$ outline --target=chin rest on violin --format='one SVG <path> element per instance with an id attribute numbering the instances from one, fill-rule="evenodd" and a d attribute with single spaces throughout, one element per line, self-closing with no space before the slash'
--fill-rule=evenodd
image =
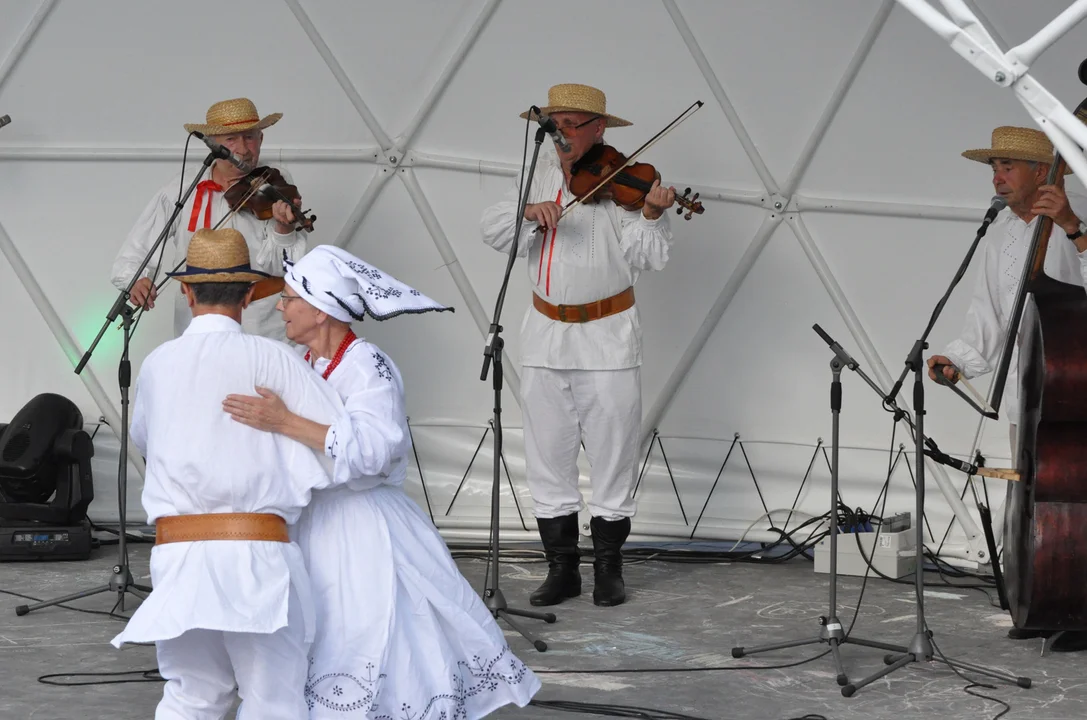
<path id="1" fill-rule="evenodd" d="M 627 165 L 628 158 L 612 146 L 601 143 L 595 145 L 571 166 L 570 190 L 576 197 L 585 198 L 582 202 L 598 202 L 610 199 L 626 210 L 641 210 L 644 206 L 646 196 L 652 188 L 654 181 L 660 180 L 660 174 L 652 165 L 645 163 L 634 163 Z M 677 215 L 687 209 L 686 220 L 690 220 L 693 214 L 702 214 L 705 208 L 697 201 L 699 193 L 688 199 L 691 189 L 687 188 L 682 196 L 677 195 L 675 200 L 678 205 Z M 618 173 L 612 174 L 617 168 L 621 168 Z M 611 175 L 607 182 L 602 182 Z"/>
<path id="2" fill-rule="evenodd" d="M 283 201 L 290 206 L 300 227 L 311 233 L 317 216 L 311 215 L 307 218 L 297 205 L 301 198 L 296 186 L 289 184 L 278 169 L 262 166 L 254 169 L 224 192 L 224 198 L 234 211 L 247 210 L 263 221 L 273 217 L 272 208 L 276 201 Z"/>

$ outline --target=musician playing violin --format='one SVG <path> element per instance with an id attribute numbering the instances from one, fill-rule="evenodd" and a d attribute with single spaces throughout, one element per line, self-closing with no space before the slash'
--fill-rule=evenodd
<path id="1" fill-rule="evenodd" d="M 307 251 L 306 233 L 295 229 L 294 215 L 286 202 L 277 199 L 271 206 L 271 217 L 263 220 L 245 210 L 234 211 L 226 197 L 227 191 L 246 176 L 246 172 L 225 160 L 218 158 L 184 205 L 167 240 L 174 250 L 163 254 L 161 267 L 157 255 L 144 270 L 144 276 L 132 287 L 131 300 L 134 305 L 152 309 L 158 297 L 153 277 L 161 278 L 175 264 L 170 260 L 185 258 L 191 236 L 200 229 L 213 227 L 225 218 L 222 226 L 238 230 L 246 238 L 253 269 L 278 277 L 282 277 L 284 253 L 291 262 L 300 259 Z M 207 110 L 205 124 L 185 124 L 185 130 L 211 136 L 251 168 L 258 168 L 264 129 L 276 123 L 283 114 L 274 113 L 261 118 L 252 101 L 245 97 L 215 103 Z M 125 288 L 173 213 L 182 179 L 176 175 L 153 196 L 133 226 L 113 263 L 111 280 L 118 289 Z M 246 332 L 280 340 L 286 340 L 283 323 L 276 309 L 277 295 L 252 302 L 243 312 L 242 325 Z M 174 306 L 174 334 L 179 337 L 191 320 L 191 314 L 181 293 L 177 291 Z M 290 176 L 280 168 L 284 181 L 291 183 Z"/>
<path id="2" fill-rule="evenodd" d="M 541 153 L 527 201 L 517 255 L 525 258 L 534 298 L 522 324 L 520 353 L 522 365 L 521 387 L 527 480 L 549 567 L 547 578 L 529 599 L 533 605 L 552 605 L 581 593 L 578 541 L 582 498 L 578 488 L 578 456 L 583 441 L 591 469 L 590 529 L 595 553 L 593 603 L 609 607 L 626 601 L 621 550 L 636 508 L 632 495 L 642 419 L 640 367 L 642 362 L 641 324 L 633 288 L 642 270 L 661 270 L 668 260 L 672 236 L 665 211 L 676 201 L 675 191 L 654 180 L 639 210 L 627 210 L 608 200 L 579 203 L 560 219 L 561 210 L 576 197 L 570 190 L 575 174 L 588 171 L 578 163 L 602 147 L 605 129 L 632 124 L 607 112 L 604 92 L 586 85 L 566 84 L 551 87 L 543 112 L 554 119 L 570 148 Z M 484 210 L 481 222 L 483 241 L 500 252 L 511 252 L 517 219 L 517 180 L 504 200 Z"/>
<path id="3" fill-rule="evenodd" d="M 1054 155 L 1052 144 L 1044 133 L 1036 129 L 1004 126 L 993 130 L 990 148 L 964 151 L 963 157 L 991 165 L 994 190 L 1008 202 L 988 229 L 983 246 L 983 258 L 961 334 L 945 348 L 942 355 L 933 355 L 928 361 L 930 378 L 936 379 L 935 364 L 950 366 L 941 369 L 947 379 L 955 380 L 957 370 L 967 379 L 996 370 L 1017 291 L 1036 225 L 1046 216 L 1053 220 L 1043 272 L 1051 278 L 1074 285 L 1087 286 L 1087 224 L 1080 219 L 1087 218 L 1087 197 L 1064 191 L 1062 178 L 1054 186 L 1045 184 Z M 1010 424 L 1010 440 L 1013 464 L 1017 458 L 1019 399 L 1018 354 L 1012 357 L 1005 387 L 1004 410 Z M 1052 646 L 1055 651 L 1087 648 L 1087 633 L 1066 633 Z M 1046 631 L 1024 630 L 1012 627 L 1008 637 L 1019 639 L 1048 635 Z"/>

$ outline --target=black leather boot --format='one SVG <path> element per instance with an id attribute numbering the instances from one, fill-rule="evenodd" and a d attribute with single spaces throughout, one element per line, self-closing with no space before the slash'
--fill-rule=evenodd
<path id="1" fill-rule="evenodd" d="M 621 548 L 629 535 L 631 524 L 629 517 L 614 521 L 608 521 L 598 517 L 593 517 L 590 522 L 595 557 L 594 562 L 594 582 L 593 601 L 596 606 L 615 606 L 623 603 L 626 599 L 625 586 L 622 576 L 622 559 Z"/>
<path id="2" fill-rule="evenodd" d="M 549 568 L 547 577 L 541 585 L 529 598 L 532 606 L 547 606 L 561 603 L 564 599 L 576 597 L 581 593 L 580 557 L 578 547 L 578 514 L 574 514 L 553 518 L 537 518 L 537 523 Z"/>

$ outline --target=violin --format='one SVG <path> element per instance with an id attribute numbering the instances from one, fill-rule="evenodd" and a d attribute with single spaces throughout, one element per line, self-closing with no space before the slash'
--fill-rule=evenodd
<path id="1" fill-rule="evenodd" d="M 215 230 L 233 214 L 242 210 L 251 211 L 260 221 L 273 218 L 272 208 L 275 202 L 281 200 L 289 205 L 300 228 L 312 233 L 316 215 L 312 214 L 307 217 L 297 204 L 301 197 L 296 186 L 289 184 L 278 169 L 262 166 L 254 169 L 224 192 L 224 197 L 232 211 L 216 224 Z M 283 291 L 285 284 L 283 278 L 274 276 L 254 283 L 253 302 Z M 159 292 L 170 279 L 168 274 L 155 288 Z M 183 258 L 172 271 L 176 272 L 187 262 Z"/>
<path id="2" fill-rule="evenodd" d="M 316 215 L 305 216 L 306 211 L 300 211 L 297 204 L 301 197 L 297 187 L 288 183 L 278 169 L 265 166 L 256 168 L 225 191 L 224 198 L 233 211 L 247 210 L 261 220 L 273 218 L 272 208 L 276 201 L 283 201 L 289 205 L 300 228 L 312 233 Z"/>
<path id="3" fill-rule="evenodd" d="M 660 173 L 651 164 L 638 162 L 630 163 L 627 157 L 610 145 L 596 144 L 571 166 L 570 191 L 586 203 L 612 200 L 619 206 L 629 211 L 640 210 L 644 207 L 646 197 L 654 182 L 661 179 Z M 704 206 L 698 201 L 699 193 L 688 198 L 692 190 L 688 186 L 682 196 L 677 195 L 675 200 L 678 205 L 677 214 L 682 214 L 686 208 L 685 220 L 690 220 L 693 214 L 703 214 Z"/>
<path id="4" fill-rule="evenodd" d="M 634 210 L 644 207 L 646 194 L 651 190 L 654 180 L 660 179 L 660 175 L 652 165 L 634 162 L 635 159 L 665 135 L 703 106 L 703 101 L 696 101 L 676 118 L 628 157 L 609 145 L 597 144 L 571 167 L 571 191 L 576 197 L 563 207 L 559 220 L 579 204 L 610 199 L 625 209 Z M 687 188 L 683 195 L 675 198 L 678 205 L 677 214 L 682 214 L 684 209 L 688 210 L 685 219 L 690 220 L 693 214 L 703 214 L 704 208 L 697 200 L 699 193 L 688 199 L 691 189 Z M 541 225 L 536 231 L 542 233 L 546 229 Z"/>

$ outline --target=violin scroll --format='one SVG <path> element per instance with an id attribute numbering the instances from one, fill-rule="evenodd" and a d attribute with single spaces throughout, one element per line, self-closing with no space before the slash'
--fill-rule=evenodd
<path id="1" fill-rule="evenodd" d="M 685 208 L 687 212 L 684 219 L 689 221 L 693 214 L 701 214 L 705 211 L 702 203 L 697 201 L 701 193 L 696 193 L 688 199 L 692 189 L 688 186 L 685 190 L 682 196 L 676 196 L 675 201 L 680 207 L 677 208 L 677 215 L 682 215 Z"/>

